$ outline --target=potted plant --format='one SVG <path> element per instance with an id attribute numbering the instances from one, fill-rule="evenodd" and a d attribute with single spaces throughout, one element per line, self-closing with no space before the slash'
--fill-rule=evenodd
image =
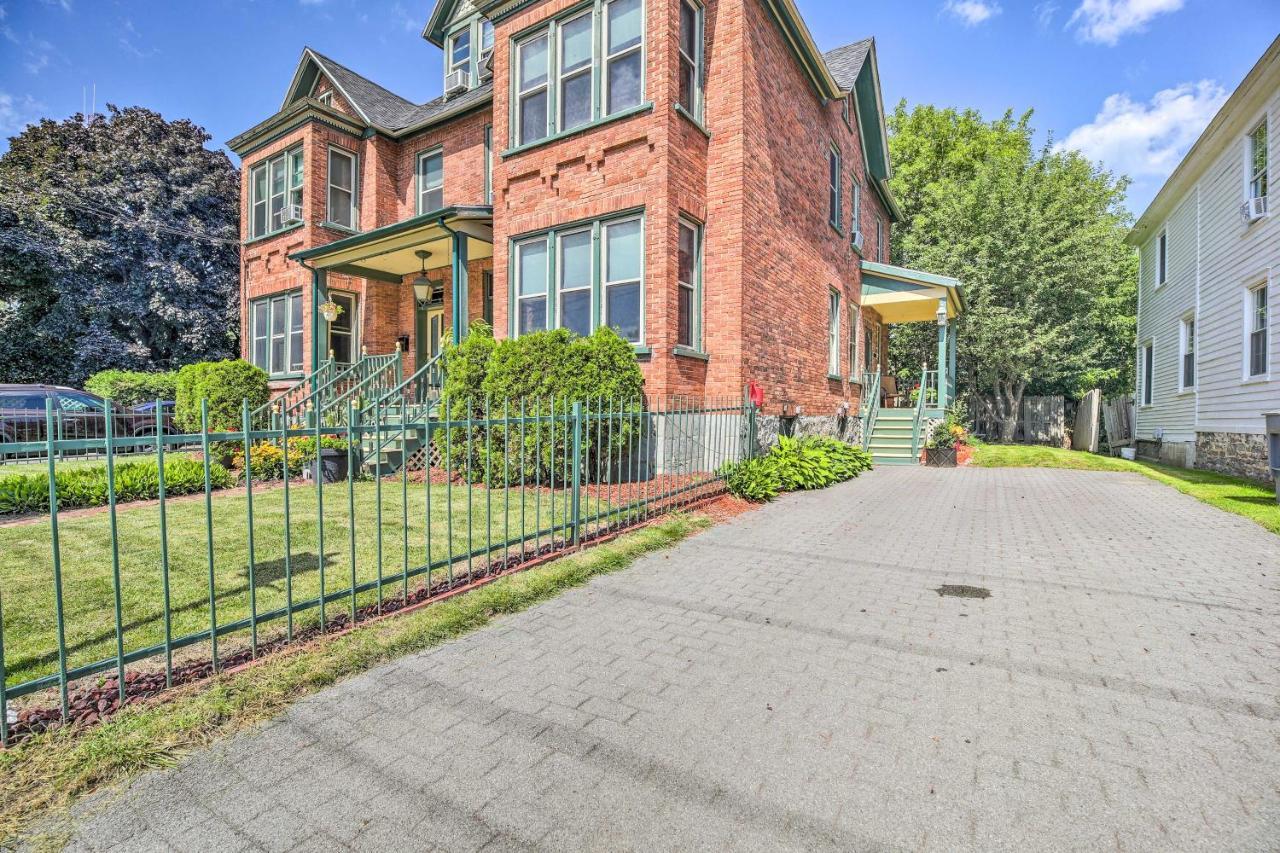
<path id="1" fill-rule="evenodd" d="M 345 441 L 331 437 L 324 437 L 316 455 L 312 477 L 326 483 L 332 483 L 344 481 L 349 477 L 347 445 Z"/>
<path id="2" fill-rule="evenodd" d="M 935 424 L 927 441 L 925 451 L 925 465 L 931 467 L 955 467 L 968 461 L 973 451 L 967 443 L 968 431 L 964 424 L 967 413 L 963 402 L 957 401 L 948 408 L 943 420 Z"/>

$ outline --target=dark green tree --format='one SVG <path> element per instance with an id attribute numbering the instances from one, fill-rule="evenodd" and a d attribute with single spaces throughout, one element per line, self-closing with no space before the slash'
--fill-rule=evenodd
<path id="1" fill-rule="evenodd" d="M 10 140 L 10 150 L 0 157 L 0 380 L 78 383 L 99 370 L 113 368 L 142 370 L 171 369 L 191 362 L 233 357 L 238 349 L 239 175 L 225 154 L 204 148 L 210 135 L 188 120 L 168 121 L 150 109 L 110 107 L 107 115 L 41 121 Z"/>

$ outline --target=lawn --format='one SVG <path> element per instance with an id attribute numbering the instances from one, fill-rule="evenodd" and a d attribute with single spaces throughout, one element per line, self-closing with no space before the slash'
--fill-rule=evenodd
<path id="1" fill-rule="evenodd" d="M 984 444 L 976 447 L 973 464 L 980 467 L 1042 467 L 1137 473 L 1170 486 L 1205 503 L 1252 520 L 1274 533 L 1280 534 L 1280 509 L 1273 487 L 1252 481 L 1207 471 L 1187 469 L 1140 461 L 1129 461 L 1108 456 L 1041 446 Z"/>
<path id="2" fill-rule="evenodd" d="M 409 483 L 404 491 L 399 480 L 383 480 L 379 519 L 376 482 L 339 483 L 323 487 L 324 592 L 333 594 L 382 576 L 396 579 L 385 587 L 384 597 L 399 594 L 404 571 L 454 556 L 453 571 L 465 579 L 469 566 L 466 554 L 551 528 L 564 525 L 568 497 L 565 491 L 503 490 Z M 258 613 L 285 607 L 289 593 L 286 578 L 286 528 L 289 537 L 289 572 L 294 602 L 317 598 L 321 589 L 317 487 L 297 482 L 288 489 L 289 523 L 286 527 L 285 490 L 278 485 L 253 495 L 254 573 L 250 585 L 247 499 L 243 491 L 220 492 L 212 499 L 214 594 L 219 626 L 249 617 L 253 589 Z M 0 593 L 3 597 L 3 644 L 8 685 L 57 672 L 57 643 L 50 525 L 44 520 L 0 526 Z M 59 529 L 68 665 L 72 668 L 116 656 L 115 617 L 110 517 L 103 509 L 62 515 Z M 164 643 L 164 614 L 159 509 L 154 503 L 119 509 L 118 534 L 124 652 Z M 204 498 L 196 495 L 167 503 L 169 577 L 173 637 L 209 630 L 210 575 Z M 328 617 L 350 611 L 350 597 L 327 604 Z M 283 618 L 259 629 L 261 639 L 284 630 Z M 313 609 L 296 616 L 295 625 L 313 624 L 319 614 Z M 220 641 L 223 649 L 246 642 L 246 632 Z M 583 515 L 603 511 L 593 499 L 584 497 Z M 375 600 L 371 592 L 356 597 L 360 606 Z M 469 562 L 476 569 L 485 561 L 481 555 Z M 424 579 L 410 579 L 411 588 Z"/>

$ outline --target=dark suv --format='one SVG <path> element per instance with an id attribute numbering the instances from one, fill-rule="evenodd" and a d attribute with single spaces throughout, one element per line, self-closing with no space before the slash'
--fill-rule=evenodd
<path id="1" fill-rule="evenodd" d="M 47 440 L 46 402 L 52 399 L 56 437 L 63 439 L 101 439 L 106 437 L 107 401 L 91 393 L 61 386 L 0 384 L 0 460 L 6 457 L 4 445 L 9 443 L 42 442 Z M 150 403 L 130 409 L 111 404 L 112 436 L 127 437 L 154 435 L 156 431 L 155 403 Z M 176 433 L 172 404 L 163 403 L 160 424 L 162 431 L 168 434 Z M 144 445 L 137 445 L 138 450 L 144 449 Z"/>

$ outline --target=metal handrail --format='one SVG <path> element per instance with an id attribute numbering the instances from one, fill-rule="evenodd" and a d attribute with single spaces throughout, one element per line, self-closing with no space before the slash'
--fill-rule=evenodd
<path id="1" fill-rule="evenodd" d="M 864 388 L 869 390 L 863 401 L 863 436 L 862 441 L 864 450 L 869 448 L 872 434 L 880 408 L 881 373 L 877 371 L 864 373 Z"/>
<path id="2" fill-rule="evenodd" d="M 925 403 L 928 392 L 928 381 L 930 372 L 926 362 L 922 367 L 921 381 L 917 400 L 916 411 L 913 423 L 912 452 L 912 458 L 918 460 L 920 452 L 921 433 Z"/>
<path id="3" fill-rule="evenodd" d="M 314 388 L 326 374 L 330 377 L 327 381 L 332 381 L 332 373 L 336 366 L 335 361 L 331 358 L 323 361 L 318 367 L 305 377 L 265 404 L 253 410 L 250 415 L 254 423 L 261 423 L 280 411 L 287 411 L 310 396 L 308 389 Z M 299 392 L 306 392 L 301 399 L 290 404 L 288 401 Z"/>
<path id="4" fill-rule="evenodd" d="M 375 359 L 384 360 L 379 364 L 371 364 L 369 374 L 356 384 L 344 390 L 332 400 L 324 403 L 319 407 L 316 414 L 318 419 L 323 422 L 325 415 L 334 410 L 341 410 L 348 400 L 359 401 L 368 393 L 377 399 L 379 387 L 388 381 L 384 374 L 389 370 L 394 370 L 395 382 L 402 378 L 402 352 L 398 349 L 389 356 L 369 357 L 371 361 Z"/>

